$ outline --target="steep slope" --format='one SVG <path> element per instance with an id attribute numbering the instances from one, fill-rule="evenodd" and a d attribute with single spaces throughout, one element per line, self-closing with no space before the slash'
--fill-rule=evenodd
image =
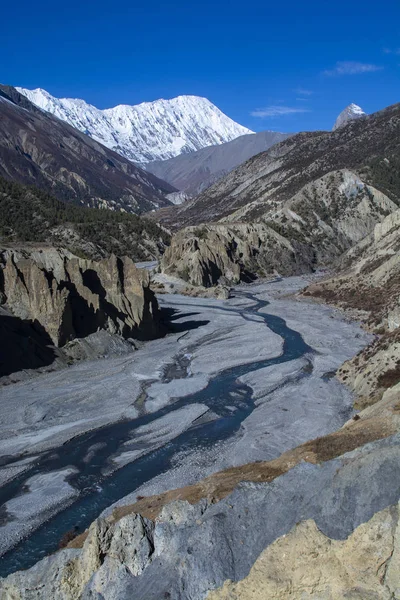
<path id="1" fill-rule="evenodd" d="M 339 273 L 333 277 L 312 285 L 303 293 L 308 297 L 314 297 L 349 311 L 364 321 L 366 327 L 376 333 L 377 337 L 370 345 L 342 367 L 339 374 L 342 381 L 351 386 L 358 396 L 357 405 L 361 408 L 380 399 L 385 390 L 400 380 L 400 236 L 400 209 L 388 215 L 381 223 L 376 225 L 372 233 L 351 249 L 342 258 L 339 265 Z"/>
<path id="2" fill-rule="evenodd" d="M 109 257 L 111 253 L 121 256 L 126 255 L 137 261 L 157 259 L 163 252 L 171 237 L 156 224 L 145 217 L 118 211 L 108 211 L 65 203 L 36 188 L 8 181 L 0 177 L 0 243 L 8 245 L 38 243 L 63 247 L 83 258 L 88 258 L 96 260 Z"/>
<path id="3" fill-rule="evenodd" d="M 12 312 L 14 316 L 24 321 L 29 320 L 38 330 L 46 333 L 54 345 L 63 346 L 74 337 L 84 337 L 101 329 L 127 337 L 153 337 L 157 330 L 154 315 L 157 311 L 157 302 L 149 287 L 149 272 L 143 269 L 138 269 L 129 257 L 118 258 L 113 255 L 109 258 L 97 261 L 79 259 L 68 252 L 49 247 L 36 247 L 28 249 L 6 249 L 0 253 L 1 276 L 0 281 L 0 293 L 6 305 Z"/>
<path id="4" fill-rule="evenodd" d="M 232 141 L 219 145 L 209 147 L 187 154 L 183 154 L 165 161 L 155 161 L 148 164 L 144 167 L 158 177 L 168 182 L 178 189 L 186 193 L 190 197 L 196 196 L 240 164 L 257 154 L 268 149 L 273 145 L 285 139 L 291 135 L 270 131 L 265 131 L 254 134 L 241 136 Z"/>
<path id="5" fill-rule="evenodd" d="M 398 154 L 400 142 L 400 105 L 396 104 L 370 116 L 353 121 L 333 132 L 314 132 L 297 134 L 254 157 L 230 173 L 220 181 L 191 201 L 159 213 L 160 219 L 175 228 L 223 219 L 231 221 L 251 221 L 255 219 L 269 219 L 269 215 L 279 209 L 283 202 L 290 200 L 303 188 L 331 172 L 346 169 L 355 172 L 364 182 L 373 186 L 389 196 L 394 202 L 400 198 L 400 179 L 398 173 Z"/>
<path id="6" fill-rule="evenodd" d="M 103 146 L 54 116 L 39 109 L 12 87 L 0 86 L 0 174 L 6 178 L 26 184 L 33 184 L 53 194 L 59 199 L 85 205 L 139 213 L 170 205 L 165 195 L 175 191 L 173 187 L 135 166 L 131 162 Z"/>
<path id="7" fill-rule="evenodd" d="M 337 118 L 333 127 L 333 131 L 341 127 L 346 124 L 350 121 L 366 116 L 366 114 L 361 107 L 353 103 L 348 106 L 341 112 Z"/>
<path id="8" fill-rule="evenodd" d="M 340 171 L 333 171 L 305 186 L 289 200 L 269 212 L 266 218 L 253 222 L 235 222 L 228 219 L 217 223 L 182 229 L 174 235 L 161 263 L 163 271 L 168 274 L 176 274 L 193 285 L 211 286 L 220 283 L 237 283 L 242 279 L 247 280 L 253 276 L 277 274 L 284 276 L 309 272 L 318 267 L 329 266 L 346 251 L 369 235 L 377 223 L 397 209 L 397 205 L 384 194 L 372 186 L 366 184 L 354 173 L 345 169 Z"/>
<path id="9" fill-rule="evenodd" d="M 100 110 L 82 100 L 66 98 L 58 99 L 41 89 L 29 90 L 17 87 L 19 92 L 25 95 L 31 102 L 61 119 L 132 161 L 142 163 L 154 160 L 163 160 L 215 144 L 219 144 L 232 140 L 241 135 L 251 133 L 248 129 L 236 123 L 205 98 L 194 96 L 180 96 L 167 101 L 162 99 L 133 106 L 121 105 L 105 110 Z"/>

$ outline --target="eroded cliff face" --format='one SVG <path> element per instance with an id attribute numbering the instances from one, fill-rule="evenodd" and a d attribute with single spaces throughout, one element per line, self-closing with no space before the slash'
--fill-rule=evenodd
<path id="1" fill-rule="evenodd" d="M 353 389 L 358 396 L 356 407 L 361 408 L 380 399 L 385 390 L 399 381 L 400 374 L 400 209 L 390 214 L 373 229 L 372 233 L 351 249 L 341 258 L 339 274 L 310 286 L 304 293 L 308 297 L 315 297 L 349 311 L 351 315 L 362 319 L 366 327 L 378 335 L 376 339 L 356 356 L 344 364 L 339 371 L 339 378 Z"/>
<path id="2" fill-rule="evenodd" d="M 19 319 L 32 321 L 38 329 L 46 333 L 55 346 L 62 346 L 75 337 L 84 337 L 100 329 L 128 337 L 138 338 L 155 336 L 157 329 L 155 318 L 157 311 L 157 303 L 149 285 L 148 271 L 137 269 L 131 258 L 114 256 L 100 261 L 95 261 L 80 259 L 68 252 L 50 247 L 28 249 L 19 248 L 7 249 L 0 253 L 0 288 L 3 302 Z"/>
<path id="3" fill-rule="evenodd" d="M 221 283 L 236 284 L 241 280 L 248 281 L 259 275 L 273 275 L 277 273 L 282 275 L 297 274 L 313 270 L 313 252 L 304 244 L 295 240 L 290 241 L 265 223 L 234 223 L 228 224 L 205 225 L 198 227 L 189 227 L 175 234 L 161 261 L 161 267 L 164 273 L 178 276 L 193 285 L 208 287 Z"/>
<path id="4" fill-rule="evenodd" d="M 217 223 L 185 228 L 174 235 L 161 263 L 165 273 L 178 275 L 195 285 L 212 286 L 222 279 L 230 283 L 237 283 L 240 279 L 275 274 L 286 276 L 309 272 L 318 267 L 332 266 L 344 252 L 363 241 L 387 215 L 396 211 L 397 205 L 381 192 L 363 181 L 356 173 L 344 169 L 339 171 L 334 171 L 305 186 L 286 202 L 280 203 L 270 200 L 268 210 L 257 222 L 247 222 L 244 211 L 238 210 Z"/>

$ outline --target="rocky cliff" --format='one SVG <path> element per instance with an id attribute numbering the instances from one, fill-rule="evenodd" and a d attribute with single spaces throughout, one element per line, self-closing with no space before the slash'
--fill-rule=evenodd
<path id="1" fill-rule="evenodd" d="M 149 287 L 149 276 L 147 271 L 137 269 L 131 258 L 111 256 L 98 262 L 77 258 L 69 252 L 49 247 L 33 247 L 29 249 L 16 247 L 3 250 L 0 254 L 0 288 L 3 302 L 17 318 L 30 321 L 47 334 L 55 346 L 62 346 L 74 337 L 84 337 L 100 329 L 126 337 L 145 337 L 154 336 L 157 330 L 155 319 L 157 304 L 154 296 Z"/>
<path id="2" fill-rule="evenodd" d="M 345 169 L 338 171 L 333 171 L 305 186 L 286 202 L 272 204 L 269 212 L 255 222 L 234 221 L 229 216 L 217 223 L 185 228 L 174 235 L 161 263 L 163 271 L 168 274 L 176 274 L 195 285 L 214 285 L 221 279 L 233 284 L 259 275 L 279 274 L 284 276 L 308 272 L 320 267 L 329 266 L 344 253 L 371 233 L 376 225 L 397 209 L 397 205 L 388 196 L 364 181 L 354 172 Z"/>
<path id="3" fill-rule="evenodd" d="M 240 280 L 249 281 L 259 275 L 271 275 L 279 273 L 282 275 L 297 274 L 313 269 L 314 253 L 306 244 L 295 240 L 290 241 L 273 228 L 264 223 L 241 223 L 223 224 L 216 225 L 205 225 L 198 227 L 190 227 L 182 230 L 173 236 L 170 245 L 162 258 L 161 267 L 164 273 L 177 276 L 193 285 L 208 287 L 220 284 L 237 284 Z"/>

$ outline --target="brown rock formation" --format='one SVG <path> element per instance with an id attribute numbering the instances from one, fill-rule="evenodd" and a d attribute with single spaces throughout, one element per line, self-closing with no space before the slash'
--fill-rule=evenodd
<path id="1" fill-rule="evenodd" d="M 156 326 L 154 318 L 158 306 L 149 286 L 149 276 L 147 271 L 137 269 L 132 260 L 127 257 L 119 258 L 113 255 L 98 262 L 76 258 L 69 252 L 49 247 L 28 250 L 16 249 L 3 251 L 0 255 L 0 259 L 3 266 L 0 287 L 8 307 L 19 318 L 32 321 L 49 335 L 55 345 L 62 346 L 68 341 L 76 337 L 83 337 L 100 329 L 104 329 L 128 337 L 146 337 L 156 335 Z"/>
<path id="2" fill-rule="evenodd" d="M 199 227 L 189 227 L 175 234 L 161 261 L 161 267 L 164 273 L 178 276 L 193 285 L 208 287 L 221 283 L 235 284 L 242 280 L 248 281 L 256 275 L 272 275 L 278 272 L 282 275 L 296 274 L 312 270 L 313 252 L 295 239 L 291 242 L 265 223 L 235 223 L 227 224 L 206 225 Z"/>
<path id="3" fill-rule="evenodd" d="M 375 514 L 371 520 L 361 525 L 344 541 L 331 539 L 320 532 L 313 520 L 304 521 L 297 525 L 286 535 L 278 539 L 262 553 L 246 578 L 237 583 L 227 581 L 222 588 L 212 592 L 207 596 L 208 600 L 263 600 L 268 598 L 276 600 L 304 600 L 311 598 L 322 600 L 335 600 L 339 598 L 389 600 L 396 597 L 400 586 L 399 556 L 400 550 L 399 521 L 398 508 L 392 507 Z"/>
<path id="4" fill-rule="evenodd" d="M 291 198 L 279 206 L 272 203 L 260 221 L 248 223 L 240 211 L 218 222 L 184 229 L 174 235 L 162 261 L 164 273 L 182 275 L 195 285 L 214 285 L 221 276 L 233 283 L 250 276 L 276 274 L 284 276 L 313 271 L 314 267 L 331 265 L 346 251 L 358 244 L 390 213 L 396 211 L 397 205 L 377 189 L 364 183 L 357 174 L 347 170 L 340 170 L 329 174 L 307 185 Z"/>

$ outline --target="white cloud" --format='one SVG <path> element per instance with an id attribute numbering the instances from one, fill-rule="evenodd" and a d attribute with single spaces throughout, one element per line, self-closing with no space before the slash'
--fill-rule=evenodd
<path id="1" fill-rule="evenodd" d="M 277 117 L 291 114 L 302 113 L 310 112 L 310 110 L 305 108 L 297 107 L 280 106 L 276 105 L 271 105 L 266 107 L 257 109 L 251 112 L 251 116 L 256 117 L 262 118 L 269 117 Z"/>
<path id="2" fill-rule="evenodd" d="M 371 72 L 375 72 L 383 69 L 383 67 L 377 65 L 352 61 L 338 61 L 333 69 L 324 71 L 323 74 L 329 76 L 351 75 Z"/>
<path id="3" fill-rule="evenodd" d="M 295 93 L 301 96 L 310 96 L 314 93 L 311 90 L 300 87 L 295 90 Z"/>
<path id="4" fill-rule="evenodd" d="M 397 48 L 393 49 L 385 47 L 384 49 L 383 47 L 383 52 L 386 54 L 391 54 L 400 55 L 400 48 Z"/>

